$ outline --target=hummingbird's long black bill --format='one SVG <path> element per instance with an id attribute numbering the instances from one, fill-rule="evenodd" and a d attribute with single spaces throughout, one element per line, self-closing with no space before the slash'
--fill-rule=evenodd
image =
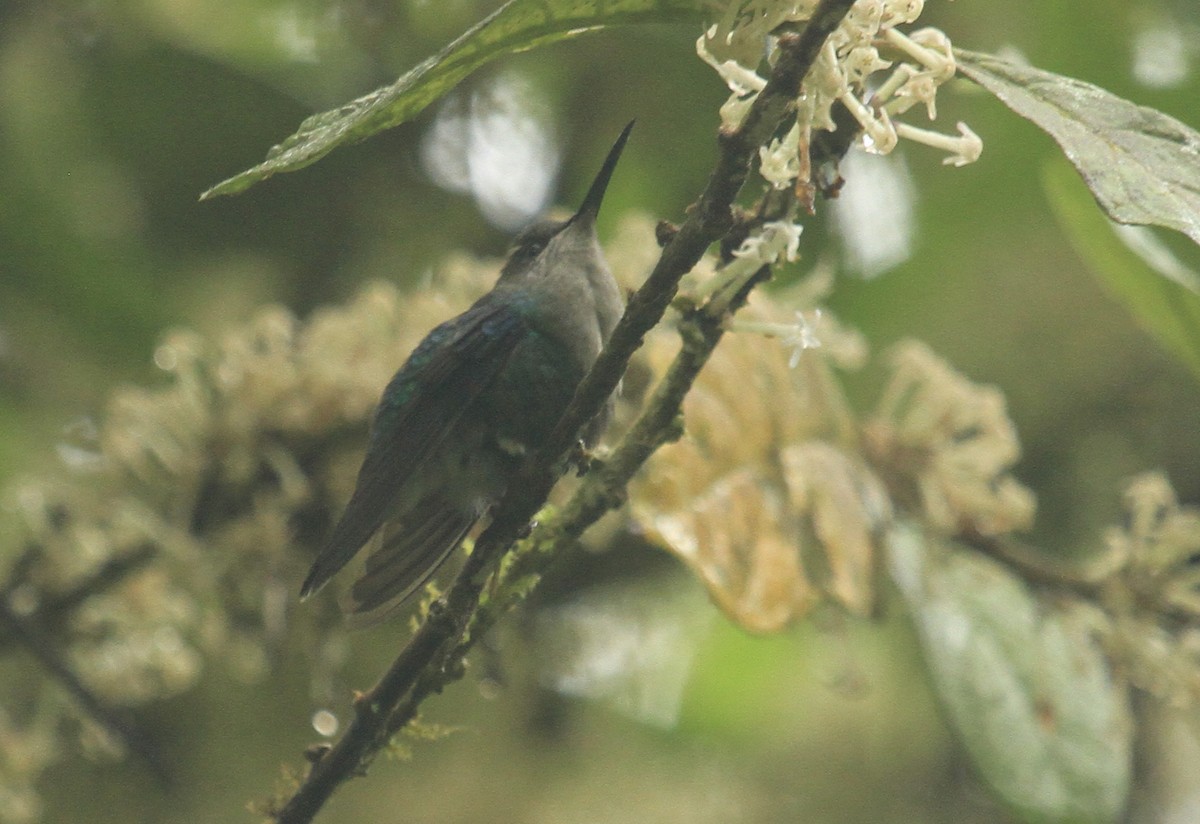
<path id="1" fill-rule="evenodd" d="M 584 215 L 597 216 L 607 187 L 635 121 L 630 121 L 625 127 L 610 150 L 602 166 L 590 187 L 578 211 L 572 221 Z"/>

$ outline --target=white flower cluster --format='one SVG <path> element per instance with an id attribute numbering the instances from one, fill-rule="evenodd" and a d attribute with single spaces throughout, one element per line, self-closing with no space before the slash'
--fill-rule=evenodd
<path id="1" fill-rule="evenodd" d="M 1200 552 L 1200 509 L 1180 504 L 1169 480 L 1158 472 L 1148 472 L 1131 479 L 1125 493 L 1126 518 L 1123 526 L 1109 529 L 1105 537 L 1110 550 L 1123 564 L 1132 588 L 1178 613 L 1200 616 L 1200 572 L 1194 560 Z"/>
<path id="2" fill-rule="evenodd" d="M 735 260 L 729 264 L 727 268 L 739 267 L 748 273 L 765 265 L 772 265 L 781 260 L 793 263 L 798 257 L 799 239 L 803 228 L 799 225 L 784 221 L 775 221 L 764 224 L 760 233 L 747 238 L 734 253 Z"/>
<path id="3" fill-rule="evenodd" d="M 920 500 L 926 522 L 946 534 L 953 535 L 966 531 L 990 536 L 1031 527 L 1036 504 L 1033 494 L 1009 474 L 1021 451 L 1015 429 L 1007 414 L 1003 395 L 995 387 L 975 385 L 918 341 L 904 341 L 892 353 L 893 373 L 873 418 L 864 429 L 864 445 L 876 465 L 887 467 L 890 474 L 911 479 Z"/>
<path id="4" fill-rule="evenodd" d="M 733 255 L 733 259 L 720 269 L 717 274 L 690 291 L 692 299 L 698 303 L 704 298 L 711 296 L 716 300 L 722 300 L 731 294 L 730 286 L 743 284 L 764 266 L 772 266 L 780 262 L 795 262 L 798 258 L 798 249 L 802 226 L 788 221 L 773 221 L 764 224 L 758 232 L 745 239 Z"/>
<path id="5" fill-rule="evenodd" d="M 1200 508 L 1181 504 L 1167 477 L 1152 471 L 1132 478 L 1125 493 L 1125 511 L 1121 526 L 1109 528 L 1105 536 L 1112 560 L 1120 567 L 1118 578 L 1124 586 L 1107 585 L 1106 607 L 1113 617 L 1113 628 L 1106 640 L 1133 684 L 1177 707 L 1194 709 L 1200 702 L 1200 631 L 1195 624 L 1200 612 L 1200 573 L 1194 561 L 1200 549 Z"/>
<path id="6" fill-rule="evenodd" d="M 923 104 L 930 119 L 936 118 L 936 89 L 955 75 L 956 67 L 949 39 L 938 29 L 926 28 L 905 35 L 896 26 L 914 23 L 923 10 L 924 0 L 858 0 L 828 39 L 803 85 L 796 107 L 796 122 L 787 134 L 760 149 L 762 175 L 778 189 L 810 181 L 808 146 L 814 130 L 835 130 L 831 107 L 839 100 L 861 125 L 863 148 L 882 155 L 891 152 L 902 137 L 949 152 L 945 163 L 960 166 L 977 160 L 983 143 L 964 123 L 957 124 L 958 135 L 946 135 L 893 120 L 917 104 Z M 810 19 L 817 0 L 733 0 L 720 20 L 696 41 L 699 55 L 721 75 L 733 93 L 720 110 L 724 126 L 735 129 L 766 82 L 756 71 L 764 59 L 770 66 L 777 58 L 777 34 L 783 27 Z M 890 73 L 876 86 L 872 78 L 888 69 Z M 881 47 L 896 59 L 886 60 L 880 54 Z"/>

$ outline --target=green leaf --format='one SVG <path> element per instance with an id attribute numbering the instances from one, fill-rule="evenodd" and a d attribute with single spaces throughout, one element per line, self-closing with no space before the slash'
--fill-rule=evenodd
<path id="1" fill-rule="evenodd" d="M 701 21 L 705 0 L 511 0 L 441 50 L 390 84 L 337 108 L 306 118 L 295 133 L 271 149 L 264 161 L 218 184 L 201 194 L 201 199 L 237 193 L 279 172 L 294 171 L 311 164 L 335 148 L 358 141 L 407 121 L 483 64 L 504 54 L 526 50 L 611 25 L 653 22 Z"/>
<path id="2" fill-rule="evenodd" d="M 890 568 L 915 620 L 937 693 L 980 774 L 1026 821 L 1102 823 L 1117 820 L 1125 806 L 1130 785 L 1132 726 L 1127 689 L 1114 679 L 1092 632 L 1095 621 L 1091 607 L 1064 600 L 1044 602 L 1002 565 L 967 548 L 937 541 L 910 524 L 898 526 L 888 537 Z"/>
<path id="3" fill-rule="evenodd" d="M 1042 182 L 1053 211 L 1076 250 L 1113 294 L 1126 305 L 1145 329 L 1158 339 L 1166 349 L 1183 360 L 1200 377 L 1200 277 L 1180 263 L 1164 249 L 1153 246 L 1154 238 L 1130 233 L 1150 230 L 1116 226 L 1094 209 L 1092 200 L 1065 163 L 1046 163 L 1042 170 Z"/>
<path id="4" fill-rule="evenodd" d="M 1086 181 L 1098 203 L 1113 220 L 1124 224 L 1157 225 L 1178 230 L 1200 244 L 1200 133 L 1157 110 L 1135 104 L 1085 82 L 1003 60 L 991 55 L 955 49 L 959 69 L 964 75 L 984 87 L 1012 109 L 1051 135 Z"/>

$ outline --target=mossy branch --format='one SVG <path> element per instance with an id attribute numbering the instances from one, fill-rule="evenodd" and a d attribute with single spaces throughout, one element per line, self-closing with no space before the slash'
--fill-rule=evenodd
<path id="1" fill-rule="evenodd" d="M 717 164 L 700 199 L 689 210 L 687 219 L 666 245 L 649 278 L 630 300 L 623 318 L 542 450 L 529 459 L 496 509 L 494 517 L 447 594 L 433 604 L 424 622 L 379 682 L 355 702 L 355 715 L 342 738 L 318 759 L 291 798 L 278 807 L 274 817 L 282 824 L 310 822 L 339 785 L 363 770 L 393 734 L 413 718 L 421 701 L 461 675 L 464 658 L 478 632 L 467 634 L 479 609 L 485 580 L 546 501 L 564 459 L 574 445 L 583 426 L 594 417 L 617 386 L 629 360 L 649 330 L 659 323 L 677 292 L 679 281 L 734 224 L 732 206 L 748 175 L 757 147 L 779 130 L 825 40 L 847 14 L 854 0 L 822 0 L 804 32 L 782 36 L 780 57 L 764 90 L 759 94 L 739 128 L 720 132 Z M 581 532 L 617 498 L 624 483 L 664 439 L 653 434 L 672 432 L 684 395 L 722 335 L 724 315 L 745 299 L 758 277 L 748 280 L 719 317 L 694 316 L 695 343 L 685 345 L 654 401 L 609 463 L 580 492 L 595 489 L 596 498 L 578 499 L 569 532 Z"/>

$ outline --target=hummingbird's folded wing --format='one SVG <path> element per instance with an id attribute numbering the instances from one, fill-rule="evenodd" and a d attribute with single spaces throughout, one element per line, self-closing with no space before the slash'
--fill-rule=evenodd
<path id="1" fill-rule="evenodd" d="M 355 627 L 370 626 L 389 616 L 431 577 L 466 536 L 482 512 L 463 508 L 460 502 L 447 501 L 439 490 L 422 499 L 398 521 L 388 521 L 366 544 L 369 552 L 362 575 L 352 586 L 342 604 Z"/>
<path id="2" fill-rule="evenodd" d="M 313 593 L 342 568 L 388 518 L 405 485 L 452 429 L 466 408 L 504 368 L 527 327 L 514 302 L 490 301 L 486 296 L 462 315 L 435 328 L 414 351 L 389 384 L 374 418 L 368 450 L 350 501 L 327 544 L 319 554 L 302 587 L 301 598 Z"/>

